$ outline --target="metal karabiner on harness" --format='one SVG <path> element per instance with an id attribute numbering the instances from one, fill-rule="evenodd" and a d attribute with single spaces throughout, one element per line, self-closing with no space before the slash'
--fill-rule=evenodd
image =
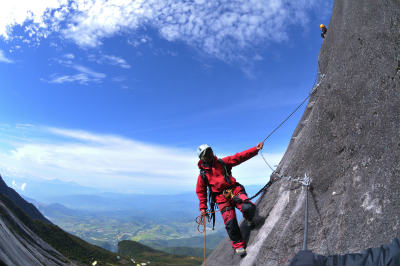
<path id="1" fill-rule="evenodd" d="M 228 189 L 224 189 L 222 193 L 223 196 L 228 200 L 232 200 L 236 203 L 238 204 L 243 203 L 243 200 L 238 196 L 241 194 L 246 194 L 246 193 L 241 191 L 235 195 L 233 192 L 234 190 L 234 188 L 230 188 Z M 239 186 L 241 186 L 238 182 Z M 244 191 L 244 188 L 243 189 Z"/>
<path id="2" fill-rule="evenodd" d="M 233 193 L 233 189 L 231 188 L 229 189 L 224 189 L 222 193 L 225 198 L 229 200 L 233 199 L 236 196 Z"/>

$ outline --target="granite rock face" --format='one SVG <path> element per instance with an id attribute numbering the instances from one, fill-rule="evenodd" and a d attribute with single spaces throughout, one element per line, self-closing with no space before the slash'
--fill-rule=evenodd
<path id="1" fill-rule="evenodd" d="M 14 214 L 9 208 L 9 204 L 13 204 L 9 198 L 7 203 L 0 198 L 0 265 L 9 266 L 42 266 L 46 265 L 53 266 L 64 266 L 68 265 L 72 266 L 74 265 L 60 253 L 44 241 L 33 232 L 17 217 Z"/>
<path id="2" fill-rule="evenodd" d="M 400 2 L 396 0 L 335 0 L 331 20 L 319 56 L 319 78 L 300 122 L 295 130 L 286 152 L 277 169 L 278 173 L 284 176 L 304 176 L 305 173 L 312 178 L 312 189 L 309 194 L 309 218 L 308 249 L 323 255 L 340 254 L 360 251 L 370 247 L 377 247 L 400 235 L 400 13 Z M 228 239 L 224 240 L 207 259 L 207 265 L 287 265 L 296 252 L 302 248 L 304 228 L 304 206 L 305 188 L 298 184 L 282 179 L 275 182 L 257 202 L 258 227 L 250 232 L 246 232 L 245 224 L 240 224 L 244 234 L 248 234 L 248 255 L 242 259 L 235 255 Z"/>

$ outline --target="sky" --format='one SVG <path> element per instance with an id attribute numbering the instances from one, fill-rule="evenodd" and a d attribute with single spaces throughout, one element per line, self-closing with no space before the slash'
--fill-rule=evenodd
<path id="1" fill-rule="evenodd" d="M 294 1 L 286 0 L 193 0 L 114 0 L 16 0 L 0 2 L 0 175 L 15 180 L 13 185 L 21 190 L 29 190 L 29 181 L 18 184 L 18 177 L 30 180 L 45 180 L 56 179 L 96 188 L 103 191 L 131 193 L 150 193 L 156 188 L 165 192 L 194 191 L 198 173 L 196 148 L 201 144 L 208 143 L 218 157 L 223 157 L 251 148 L 261 141 L 310 93 L 318 75 L 318 56 L 322 41 L 319 27 L 320 23 L 329 24 L 333 1 L 307 0 Z M 270 165 L 277 165 L 284 153 L 304 107 L 265 143 L 263 153 Z M 264 185 L 268 180 L 271 172 L 259 155 L 233 169 L 233 175 L 244 185 Z"/>

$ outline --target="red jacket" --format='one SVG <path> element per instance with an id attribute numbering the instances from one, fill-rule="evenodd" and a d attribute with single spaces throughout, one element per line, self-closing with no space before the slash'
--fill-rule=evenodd
<path id="1" fill-rule="evenodd" d="M 218 162 L 218 158 L 214 156 L 213 166 L 205 165 L 201 159 L 198 163 L 198 167 L 205 170 L 206 176 L 213 192 L 221 193 L 224 189 L 236 183 L 236 179 L 232 176 L 230 178 L 231 184 L 227 183 L 225 179 L 224 172 L 225 170 L 222 164 Z M 258 149 L 255 147 L 247 150 L 240 153 L 236 153 L 235 155 L 222 158 L 225 163 L 227 168 L 235 166 L 253 157 L 258 154 Z M 200 210 L 207 209 L 207 186 L 200 174 L 197 181 L 196 192 L 199 199 L 199 206 Z"/>

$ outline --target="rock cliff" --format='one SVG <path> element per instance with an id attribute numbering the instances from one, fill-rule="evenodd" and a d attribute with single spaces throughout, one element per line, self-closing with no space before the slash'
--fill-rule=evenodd
<path id="1" fill-rule="evenodd" d="M 40 266 L 44 265 L 55 266 L 59 266 L 74 265 L 60 253 L 39 237 L 33 232 L 16 216 L 15 212 L 22 212 L 22 210 L 16 205 L 8 197 L 1 193 L 0 194 L 0 265 L 25 266 Z"/>
<path id="2" fill-rule="evenodd" d="M 319 57 L 319 79 L 284 156 L 277 169 L 278 173 L 284 176 L 304 176 L 305 173 L 312 178 L 312 189 L 309 195 L 309 218 L 308 249 L 323 255 L 357 252 L 370 247 L 377 247 L 400 235 L 400 82 L 400 2 L 395 0 L 335 0 L 327 34 L 323 42 Z M 258 226 L 248 234 L 248 255 L 242 259 L 234 254 L 228 239 L 224 240 L 207 259 L 207 265 L 284 265 L 289 263 L 294 254 L 302 248 L 304 225 L 304 204 L 305 190 L 301 185 L 282 179 L 275 182 L 257 202 Z"/>

